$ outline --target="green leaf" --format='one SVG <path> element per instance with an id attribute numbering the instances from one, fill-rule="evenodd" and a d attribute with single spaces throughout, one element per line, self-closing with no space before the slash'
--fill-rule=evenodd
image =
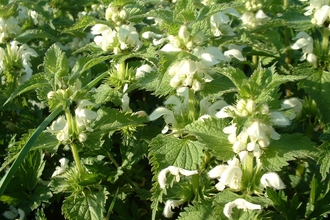
<path id="1" fill-rule="evenodd" d="M 26 92 L 33 90 L 37 90 L 41 88 L 48 88 L 44 91 L 48 90 L 50 91 L 51 89 L 47 76 L 44 76 L 46 75 L 41 73 L 39 74 L 33 75 L 28 81 L 18 87 L 11 95 L 6 101 L 4 104 L 5 105 L 14 99 L 18 96 Z"/>
<path id="2" fill-rule="evenodd" d="M 20 42 L 27 42 L 31 40 L 34 40 L 39 38 L 44 39 L 49 39 L 55 41 L 57 40 L 57 38 L 49 33 L 43 30 L 37 29 L 29 29 L 17 36 L 16 35 L 16 40 Z"/>
<path id="3" fill-rule="evenodd" d="M 330 143 L 326 142 L 325 142 L 318 148 L 320 149 L 319 153 L 317 157 L 318 159 L 317 163 L 320 165 L 320 170 L 322 177 L 322 181 L 326 179 L 326 178 L 329 174 L 330 164 Z"/>
<path id="4" fill-rule="evenodd" d="M 80 219 L 89 220 L 104 219 L 105 208 L 105 204 L 107 197 L 108 192 L 104 189 L 96 192 L 85 191 L 77 195 L 73 194 L 66 198 L 63 204 L 62 208 L 62 212 L 67 219 L 74 220 L 82 220 Z"/>
<path id="5" fill-rule="evenodd" d="M 195 135 L 202 141 L 200 142 L 205 144 L 205 147 L 213 151 L 214 155 L 218 158 L 222 160 L 228 160 L 233 158 L 234 154 L 232 148 L 232 144 L 229 143 L 227 134 L 223 133 L 223 130 L 228 124 L 227 120 L 210 118 L 211 119 L 204 119 L 204 122 L 198 120 L 190 124 L 185 127 L 186 131 L 191 134 Z"/>
<path id="6" fill-rule="evenodd" d="M 289 206 L 287 202 L 287 198 L 284 193 L 284 191 L 280 191 L 277 193 L 274 189 L 267 187 L 267 194 L 270 200 L 272 200 L 273 203 L 276 210 L 284 215 L 286 218 L 287 220 L 288 214 L 287 216 L 289 209 L 288 211 Z"/>
<path id="7" fill-rule="evenodd" d="M 243 71 L 240 70 L 236 68 L 230 67 L 227 68 L 216 68 L 215 72 L 216 71 L 225 76 L 229 78 L 234 84 L 240 94 L 244 93 L 248 93 L 245 90 L 244 86 L 248 83 L 248 80 Z"/>
<path id="8" fill-rule="evenodd" d="M 283 134 L 279 140 L 275 140 L 271 141 L 270 145 L 265 149 L 263 154 L 260 158 L 262 163 L 265 170 L 274 171 L 280 171 L 283 166 L 287 166 L 289 161 L 294 160 L 297 158 L 306 158 L 311 157 L 312 153 L 315 152 L 316 148 L 314 148 L 314 143 L 307 137 L 297 133 L 295 134 Z"/>
<path id="9" fill-rule="evenodd" d="M 176 0 L 175 8 L 173 12 L 175 21 L 179 21 L 185 23 L 195 20 L 195 17 L 196 9 L 192 0 L 178 0 L 177 2 Z"/>
<path id="10" fill-rule="evenodd" d="M 169 166 L 174 166 L 189 170 L 194 170 L 198 169 L 203 160 L 204 153 L 203 152 L 203 144 L 197 141 L 193 141 L 188 139 L 180 139 L 173 136 L 165 136 L 161 134 L 154 138 L 149 145 L 150 149 L 149 155 L 150 161 L 152 165 L 152 170 L 154 174 L 153 181 L 156 181 L 158 175 L 161 170 Z M 160 188 L 158 182 L 154 182 L 152 190 L 152 203 L 151 207 L 153 208 L 153 219 L 155 219 L 156 213 L 158 209 L 158 203 L 162 202 L 162 198 L 163 192 Z"/>
<path id="11" fill-rule="evenodd" d="M 219 216 L 218 213 L 215 212 L 215 210 L 212 205 L 212 200 L 203 200 L 199 203 L 196 203 L 185 208 L 184 211 L 180 212 L 179 220 L 202 220 L 200 219 L 207 220 L 219 220 Z"/>
<path id="12" fill-rule="evenodd" d="M 151 162 L 153 166 L 153 170 L 155 175 L 156 175 L 163 169 L 169 166 L 174 166 L 190 170 L 196 170 L 202 162 L 202 157 L 204 156 L 203 149 L 204 145 L 198 141 L 194 141 L 187 139 L 181 139 L 171 136 L 158 135 L 157 137 L 152 140 L 149 146 L 150 150 L 149 156 L 151 157 Z"/>
<path id="13" fill-rule="evenodd" d="M 104 24 L 110 26 L 108 27 L 113 27 L 110 22 L 105 21 L 103 20 L 99 20 L 91 16 L 86 15 L 88 16 L 83 16 L 73 25 L 69 28 L 64 29 L 63 32 L 64 33 L 69 33 L 73 31 L 83 31 L 87 28 L 94 25 L 99 24 Z"/>
<path id="14" fill-rule="evenodd" d="M 207 97 L 208 95 L 212 95 L 216 97 L 218 97 L 223 95 L 226 93 L 235 92 L 237 91 L 235 86 L 232 81 L 228 78 L 222 75 L 218 74 L 215 74 L 211 76 L 214 79 L 210 82 L 206 83 L 205 84 L 204 88 L 200 92 L 203 97 Z"/>
<path id="15" fill-rule="evenodd" d="M 102 108 L 97 111 L 98 116 L 96 120 L 93 122 L 92 127 L 95 130 L 99 129 L 100 130 L 105 134 L 111 132 L 111 133 L 118 130 L 122 129 L 128 126 L 139 126 L 148 121 L 146 117 L 139 117 L 138 115 L 134 115 L 130 113 L 121 112 L 115 109 L 104 109 Z"/>
<path id="16" fill-rule="evenodd" d="M 2 178 L 0 182 L 0 197 L 2 196 L 8 184 L 27 154 L 40 134 L 50 122 L 54 120 L 55 117 L 59 115 L 59 114 L 62 110 L 62 107 L 60 106 L 51 113 L 38 127 L 32 134 L 29 138 L 25 145 L 23 147 L 19 154 L 10 168 Z"/>
<path id="17" fill-rule="evenodd" d="M 304 16 L 302 13 L 295 10 L 289 10 L 285 12 L 281 18 L 286 20 L 289 28 L 291 28 L 295 29 L 296 32 L 305 31 L 310 29 L 315 26 L 314 25 L 311 21 L 311 18 L 307 16 Z"/>
<path id="18" fill-rule="evenodd" d="M 330 73 L 325 71 L 321 69 L 308 69 L 304 68 L 304 69 L 300 68 L 302 69 L 296 69 L 296 74 L 301 74 L 308 75 L 308 77 L 304 80 L 299 82 L 299 88 L 303 89 L 309 94 L 310 94 L 312 99 L 314 99 L 321 115 L 321 119 L 323 123 L 328 124 L 330 123 L 330 113 L 329 115 L 330 98 L 329 93 L 330 95 Z"/>
<path id="19" fill-rule="evenodd" d="M 33 194 L 29 197 L 30 204 L 30 208 L 33 210 L 37 209 L 42 203 L 49 203 L 49 200 L 52 196 L 52 194 L 50 190 L 47 185 L 38 185 L 34 191 L 33 190 Z"/>
<path id="20" fill-rule="evenodd" d="M 44 153 L 40 150 L 36 150 L 38 151 L 30 151 L 28 155 L 27 155 L 17 171 L 17 176 L 20 180 L 20 181 L 23 185 L 28 191 L 33 191 L 36 187 L 45 165 L 45 161 L 43 161 Z"/>
<path id="21" fill-rule="evenodd" d="M 0 17 L 6 19 L 10 17 L 11 16 L 15 17 L 17 12 L 17 5 L 13 3 L 11 3 L 5 6 L 0 8 Z"/>
<path id="22" fill-rule="evenodd" d="M 67 57 L 66 57 L 64 52 L 62 52 L 60 48 L 55 44 L 50 47 L 50 49 L 45 53 L 44 63 L 43 63 L 46 74 L 48 74 L 54 77 L 55 82 L 50 82 L 55 91 L 56 90 L 57 80 L 63 80 L 60 78 L 67 76 L 69 76 L 69 63 Z"/>
<path id="23" fill-rule="evenodd" d="M 208 18 L 218 12 L 220 12 L 227 9 L 232 8 L 236 8 L 242 6 L 242 3 L 231 2 L 229 3 L 221 3 L 213 4 L 209 6 L 206 6 L 202 8 L 199 11 L 197 16 L 196 21 L 205 20 L 203 19 Z"/>
<path id="24" fill-rule="evenodd" d="M 110 101 L 114 103 L 116 106 L 120 106 L 122 103 L 121 99 L 123 95 L 122 93 L 111 87 L 107 84 L 103 84 L 93 91 L 92 98 L 94 99 L 94 103 L 99 104 L 103 104 Z"/>

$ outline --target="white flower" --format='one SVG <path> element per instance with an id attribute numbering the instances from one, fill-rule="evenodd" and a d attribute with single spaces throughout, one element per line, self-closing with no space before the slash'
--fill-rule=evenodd
<path id="1" fill-rule="evenodd" d="M 107 25 L 101 24 L 95 24 L 91 29 L 91 33 L 94 35 L 99 35 L 94 38 L 94 42 L 95 42 L 97 46 L 101 47 L 103 51 L 106 51 L 114 47 L 115 47 L 117 32 L 113 30 L 109 27 Z"/>
<path id="2" fill-rule="evenodd" d="M 258 26 L 263 24 L 269 20 L 269 18 L 261 9 L 256 12 L 257 13 L 251 12 L 249 11 L 244 13 L 241 18 L 244 26 L 245 26 L 249 27 L 254 28 Z"/>
<path id="3" fill-rule="evenodd" d="M 87 100 L 82 100 L 78 102 L 78 105 L 76 109 L 75 110 L 75 120 L 77 124 L 79 131 L 83 131 L 86 130 L 92 132 L 93 130 L 88 125 L 91 121 L 97 118 L 97 113 L 89 109 L 88 109 L 84 107 L 91 106 L 95 106 L 95 104 Z"/>
<path id="4" fill-rule="evenodd" d="M 232 202 L 227 203 L 224 208 L 223 212 L 226 217 L 230 219 L 233 212 L 232 209 L 236 207 L 238 209 L 243 209 L 244 211 L 251 210 L 260 210 L 261 208 L 261 206 L 256 204 L 251 203 L 247 201 L 244 199 L 238 198 L 240 199 L 237 199 Z"/>
<path id="5" fill-rule="evenodd" d="M 180 174 L 186 176 L 191 176 L 199 173 L 198 172 L 197 170 L 186 170 L 178 167 L 172 166 L 170 166 L 166 168 L 160 171 L 160 172 L 158 175 L 158 182 L 160 186 L 160 188 L 165 189 L 166 187 L 166 183 L 167 179 L 166 175 L 169 171 L 172 175 L 174 175 L 177 182 L 181 181 L 180 180 Z"/>
<path id="6" fill-rule="evenodd" d="M 228 165 L 218 165 L 208 172 L 209 177 L 213 179 L 218 179 L 219 182 L 216 185 L 217 190 L 222 191 L 227 185 L 231 188 L 236 190 L 240 188 L 241 185 L 242 171 L 239 165 L 239 161 L 236 157 L 231 160 L 227 161 Z"/>
<path id="7" fill-rule="evenodd" d="M 19 42 L 18 42 L 14 40 L 10 44 L 10 51 L 5 51 L 4 49 L 0 48 L 0 73 L 4 71 L 11 71 L 12 67 L 16 65 L 17 65 L 21 68 L 22 66 L 21 73 L 21 74 L 25 74 L 18 77 L 18 84 L 22 84 L 31 78 L 32 74 L 31 64 L 30 62 L 31 56 L 34 57 L 38 56 L 38 55 L 35 50 L 32 49 L 25 44 L 18 46 Z"/>
<path id="8" fill-rule="evenodd" d="M 284 109 L 290 109 L 287 112 L 289 111 L 290 115 L 289 114 L 289 119 L 291 120 L 295 118 L 300 116 L 303 106 L 302 101 L 297 98 L 291 98 L 283 101 L 281 106 L 283 110 Z"/>
<path id="9" fill-rule="evenodd" d="M 152 72 L 153 70 L 153 69 L 150 65 L 146 64 L 145 64 L 141 66 L 136 69 L 136 77 L 137 79 L 144 78 L 146 73 Z"/>
<path id="10" fill-rule="evenodd" d="M 182 203 L 182 201 L 180 200 L 167 200 L 165 204 L 164 210 L 163 213 L 164 217 L 168 218 L 172 218 L 174 213 L 172 210 L 173 209 L 180 206 Z"/>
<path id="11" fill-rule="evenodd" d="M 55 172 L 52 175 L 52 177 L 59 175 L 65 172 L 65 169 L 68 167 L 69 159 L 65 158 L 62 158 L 58 161 L 60 162 L 60 166 L 58 166 L 55 168 Z"/>
<path id="12" fill-rule="evenodd" d="M 270 113 L 270 122 L 274 124 L 275 125 L 283 127 L 286 126 L 290 125 L 291 121 L 280 112 L 278 111 L 274 111 Z"/>
<path id="13" fill-rule="evenodd" d="M 13 38 L 20 34 L 22 29 L 19 25 L 19 23 L 17 19 L 12 16 L 11 15 L 8 19 L 0 18 L 0 43 L 5 43 L 9 38 Z"/>
<path id="14" fill-rule="evenodd" d="M 217 37 L 223 35 L 231 36 L 235 35 L 232 28 L 227 24 L 230 22 L 229 16 L 225 15 L 228 14 L 229 14 L 236 17 L 240 17 L 240 15 L 234 8 L 230 8 L 220 12 L 218 12 L 211 16 L 210 19 L 210 25 L 212 33 Z"/>
<path id="15" fill-rule="evenodd" d="M 59 116 L 56 121 L 54 121 L 48 129 L 49 132 L 54 133 L 55 133 L 58 140 L 61 141 L 65 142 L 69 140 L 69 133 L 68 124 L 64 116 Z"/>
<path id="16" fill-rule="evenodd" d="M 329 19 L 330 15 L 330 6 L 328 5 L 323 5 L 320 9 L 316 10 L 314 14 L 314 19 L 312 19 L 312 22 L 317 24 L 318 26 L 322 26 L 327 19 Z"/>
<path id="17" fill-rule="evenodd" d="M 123 50 L 127 49 L 129 48 L 134 50 L 135 51 L 139 50 L 142 46 L 143 43 L 140 41 L 138 32 L 137 32 L 135 27 L 131 24 L 127 25 L 122 25 L 118 28 L 117 29 L 118 34 L 118 38 L 120 45 L 120 49 Z"/>
<path id="18" fill-rule="evenodd" d="M 290 47 L 295 50 L 302 49 L 303 53 L 304 53 L 300 60 L 301 61 L 307 59 L 307 61 L 313 64 L 316 64 L 317 58 L 313 53 L 313 38 L 305 32 L 299 32 L 295 38 L 292 39 L 294 40 L 298 40 Z"/>
<path id="19" fill-rule="evenodd" d="M 282 181 L 277 173 L 273 172 L 270 172 L 263 175 L 260 180 L 260 187 L 264 188 L 268 187 L 272 187 L 278 190 L 283 189 L 285 188 L 285 184 Z"/>

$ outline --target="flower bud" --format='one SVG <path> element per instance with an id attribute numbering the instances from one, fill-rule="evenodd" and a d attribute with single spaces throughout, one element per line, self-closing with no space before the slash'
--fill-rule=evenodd
<path id="1" fill-rule="evenodd" d="M 122 9 L 119 14 L 119 16 L 122 20 L 126 20 L 128 17 L 128 12 L 127 14 L 126 10 Z"/>
<path id="2" fill-rule="evenodd" d="M 47 94 L 47 98 L 50 99 L 54 98 L 56 96 L 56 92 L 52 91 L 51 91 Z"/>
<path id="3" fill-rule="evenodd" d="M 87 135 L 84 133 L 80 133 L 78 137 L 79 141 L 82 143 L 86 141 L 87 139 Z"/>

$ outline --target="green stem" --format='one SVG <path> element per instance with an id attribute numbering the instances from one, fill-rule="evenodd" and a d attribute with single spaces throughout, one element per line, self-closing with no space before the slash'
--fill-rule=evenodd
<path id="1" fill-rule="evenodd" d="M 326 56 L 328 55 L 328 51 L 329 37 L 329 29 L 327 28 L 323 28 L 323 32 L 322 45 L 322 53 L 325 57 Z"/>
<path id="2" fill-rule="evenodd" d="M 79 172 L 80 173 L 84 172 L 83 171 L 82 165 L 81 162 L 79 155 L 78 149 L 76 144 L 72 142 L 70 145 L 74 160 L 75 160 L 76 165 Z M 75 124 L 72 117 L 70 110 L 70 109 L 67 108 L 65 111 L 65 113 L 68 125 L 69 130 L 68 132 L 70 137 L 74 139 L 73 135 L 75 134 Z"/>
<path id="3" fill-rule="evenodd" d="M 75 143 L 71 143 L 71 149 L 76 165 L 79 172 L 80 173 L 84 172 L 83 171 L 82 165 L 81 162 L 78 151 L 77 145 Z"/>
<path id="4" fill-rule="evenodd" d="M 255 65 L 259 64 L 258 63 L 258 57 L 255 55 L 253 55 L 252 58 L 252 63 Z"/>
<path id="5" fill-rule="evenodd" d="M 2 178 L 0 182 L 0 197 L 2 196 L 7 186 L 11 179 L 14 175 L 27 154 L 33 145 L 33 144 L 41 133 L 51 121 L 53 121 L 55 117 L 59 115 L 63 108 L 64 107 L 60 106 L 53 111 L 38 127 L 32 134 L 26 143 L 23 147 L 18 156 L 8 171 Z"/>
<path id="6" fill-rule="evenodd" d="M 188 119 L 191 123 L 192 122 L 195 120 L 195 114 L 196 112 L 194 100 L 195 100 L 194 93 L 195 92 L 191 89 L 187 90 L 189 91 L 188 97 L 189 95 L 188 102 L 188 106 L 189 110 Z"/>
<path id="7" fill-rule="evenodd" d="M 289 0 L 284 0 L 283 4 L 284 8 L 287 8 L 289 4 Z"/>

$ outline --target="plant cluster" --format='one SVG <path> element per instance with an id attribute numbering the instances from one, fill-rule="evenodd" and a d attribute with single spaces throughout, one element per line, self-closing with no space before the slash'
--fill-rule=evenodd
<path id="1" fill-rule="evenodd" d="M 326 219 L 330 211 L 330 181 L 329 176 L 330 160 L 330 72 L 329 34 L 330 30 L 330 5 L 328 0 L 202 0 L 80 0 L 0 0 L 0 159 L 2 164 L 0 168 L 0 219 L 156 219 L 204 220 L 227 219 Z"/>

